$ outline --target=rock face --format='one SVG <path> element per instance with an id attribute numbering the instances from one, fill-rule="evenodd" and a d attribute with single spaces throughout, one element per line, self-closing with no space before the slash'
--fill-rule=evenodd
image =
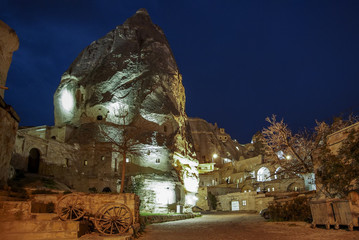
<path id="1" fill-rule="evenodd" d="M 126 175 L 141 185 L 143 189 L 135 191 L 140 192 L 144 189 L 152 194 L 147 194 L 158 200 L 156 206 L 180 203 L 190 205 L 194 203 L 198 185 L 197 161 L 192 148 L 190 136 L 186 122 L 187 116 L 185 112 L 185 92 L 182 83 L 182 78 L 168 43 L 164 34 L 158 26 L 152 23 L 150 17 L 145 9 L 140 9 L 122 25 L 117 27 L 102 38 L 93 42 L 83 50 L 63 75 L 59 86 L 54 95 L 55 119 L 55 129 L 72 127 L 71 136 L 66 138 L 67 142 L 80 144 L 83 153 L 80 159 L 86 159 L 86 166 L 92 166 L 94 170 L 88 171 L 87 175 L 99 175 L 99 159 L 109 159 L 113 172 L 121 172 L 118 166 L 124 155 L 122 151 L 117 151 L 125 141 L 125 130 L 131 130 L 130 138 L 133 143 L 126 154 L 130 166 L 127 168 Z M 93 149 L 100 143 L 108 144 L 104 151 Z M 54 134 L 54 139 L 61 134 Z M 150 199 L 142 199 L 144 203 Z M 108 157 L 108 151 L 113 152 Z M 108 173 L 102 175 L 108 178 Z"/>
<path id="2" fill-rule="evenodd" d="M 17 50 L 19 47 L 19 41 L 18 37 L 13 29 L 8 26 L 7 24 L 0 20 L 0 96 L 4 99 L 4 89 L 2 88 L 1 87 L 5 87 L 7 75 L 12 59 L 13 52 Z"/>
<path id="3" fill-rule="evenodd" d="M 54 96 L 55 112 L 55 125 L 57 126 L 69 123 L 75 125 L 90 122 L 97 122 L 99 117 L 108 122 L 122 124 L 124 119 L 127 126 L 140 116 L 151 122 L 162 125 L 169 119 L 168 115 L 184 115 L 185 95 L 181 76 L 165 36 L 160 28 L 152 23 L 146 10 L 141 9 L 132 17 L 102 38 L 92 43 L 82 51 L 61 78 L 61 83 Z M 118 116 L 126 116 L 125 119 Z"/>
<path id="4" fill-rule="evenodd" d="M 188 118 L 187 121 L 190 129 L 191 137 L 193 141 L 195 151 L 198 159 L 200 163 L 208 163 L 212 162 L 216 163 L 216 167 L 222 167 L 225 163 L 237 161 L 253 157 L 263 153 L 260 150 L 260 146 L 256 146 L 259 144 L 253 143 L 243 145 L 232 139 L 230 135 L 225 132 L 224 128 L 220 128 L 215 124 L 208 123 L 206 120 L 198 118 Z"/>

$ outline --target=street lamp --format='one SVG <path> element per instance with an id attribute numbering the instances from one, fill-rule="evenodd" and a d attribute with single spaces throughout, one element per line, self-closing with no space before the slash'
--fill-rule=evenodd
<path id="1" fill-rule="evenodd" d="M 212 156 L 212 163 L 214 162 L 214 158 L 215 160 L 218 156 L 215 152 Z"/>

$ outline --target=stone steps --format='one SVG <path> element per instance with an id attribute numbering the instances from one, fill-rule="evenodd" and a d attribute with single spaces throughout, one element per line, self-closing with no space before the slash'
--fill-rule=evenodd
<path id="1" fill-rule="evenodd" d="M 70 221 L 50 220 L 40 220 L 32 219 L 34 220 L 16 221 L 2 221 L 0 225 L 1 239 L 4 240 L 24 240 L 22 239 L 31 240 L 61 240 L 78 239 L 79 222 Z"/>
<path id="2" fill-rule="evenodd" d="M 28 232 L 26 233 L 3 233 L 1 239 L 4 240 L 25 240 L 23 239 L 30 240 L 71 240 L 78 239 L 77 233 L 59 232 L 50 232 L 46 233 L 44 232 L 32 233 Z"/>
<path id="3" fill-rule="evenodd" d="M 43 221 L 59 220 L 59 218 L 57 214 L 55 213 L 31 213 L 31 218 L 36 220 Z"/>

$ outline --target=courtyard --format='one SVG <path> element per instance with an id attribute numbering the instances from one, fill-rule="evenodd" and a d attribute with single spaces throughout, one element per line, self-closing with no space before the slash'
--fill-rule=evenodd
<path id="1" fill-rule="evenodd" d="M 358 228 L 351 232 L 343 228 L 339 230 L 320 228 L 312 229 L 309 223 L 301 222 L 268 222 L 257 214 L 231 213 L 217 213 L 215 214 L 206 214 L 201 217 L 185 220 L 148 225 L 139 240 L 192 240 L 235 240 L 239 239 L 244 240 L 256 240 L 260 239 L 271 240 L 301 240 L 305 239 L 316 240 L 326 240 L 330 239 L 343 240 L 355 240 L 359 239 Z"/>

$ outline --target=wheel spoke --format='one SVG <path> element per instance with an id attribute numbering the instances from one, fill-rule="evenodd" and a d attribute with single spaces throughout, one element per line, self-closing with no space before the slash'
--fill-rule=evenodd
<path id="1" fill-rule="evenodd" d="M 77 219 L 79 216 L 76 211 L 76 209 L 73 209 L 73 212 Z"/>
<path id="2" fill-rule="evenodd" d="M 126 205 L 122 204 L 109 204 L 104 206 L 100 209 L 96 215 L 95 221 L 95 225 L 98 231 L 104 234 L 109 235 L 113 235 L 120 234 L 126 232 L 132 223 L 132 217 L 130 209 Z"/>
<path id="3" fill-rule="evenodd" d="M 116 222 L 114 222 L 114 226 L 115 225 L 118 232 L 118 233 L 122 233 L 122 232 L 119 228 Z"/>

